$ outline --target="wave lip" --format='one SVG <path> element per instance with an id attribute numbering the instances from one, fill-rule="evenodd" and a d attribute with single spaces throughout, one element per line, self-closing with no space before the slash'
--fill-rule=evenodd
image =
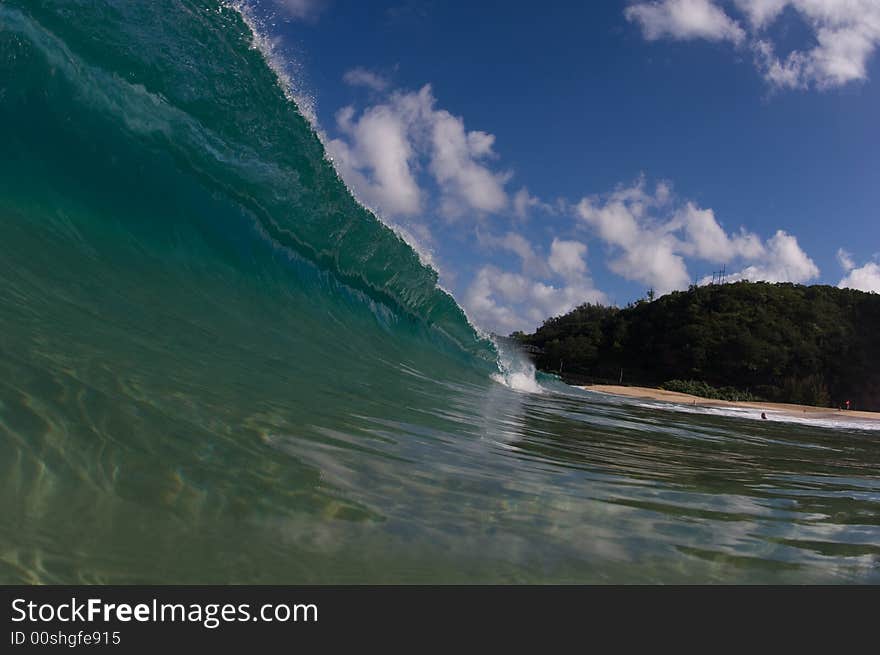
<path id="1" fill-rule="evenodd" d="M 89 117 L 78 125 L 81 149 L 123 150 L 133 166 L 156 165 L 156 158 L 164 158 L 190 186 L 179 193 L 208 195 L 238 216 L 237 237 L 251 229 L 278 249 L 291 251 L 395 312 L 422 322 L 440 338 L 486 361 L 495 360 L 491 343 L 479 337 L 451 295 L 437 286 L 438 276 L 401 237 L 355 200 L 328 160 L 318 135 L 256 43 L 260 40 L 231 4 L 196 0 L 177 10 L 165 3 L 87 3 L 77 8 L 77 20 L 68 20 L 65 3 L 34 4 L 12 0 L 1 7 L 4 32 L 31 64 L 25 85 L 37 87 L 41 76 L 54 94 L 50 102 Z M 3 72 L 16 81 L 23 79 L 19 65 L 7 57 Z M 253 262 L 258 267 L 274 266 L 266 262 Z M 87 189 L 96 182 L 80 180 Z M 58 153 L 44 153 L 52 161 Z M 103 38 L 100 50 L 93 41 Z"/>

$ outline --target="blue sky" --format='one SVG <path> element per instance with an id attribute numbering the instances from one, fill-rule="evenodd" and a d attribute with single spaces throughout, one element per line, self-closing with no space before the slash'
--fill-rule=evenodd
<path id="1" fill-rule="evenodd" d="M 531 330 L 544 319 L 588 300 L 625 305 L 652 288 L 661 293 L 702 281 L 724 265 L 729 278 L 833 284 L 880 292 L 880 4 L 875 0 L 665 0 L 646 2 L 510 2 L 302 0 L 250 0 L 251 12 L 301 101 L 308 104 L 337 169 L 358 198 L 416 245 L 476 323 L 493 331 Z"/>

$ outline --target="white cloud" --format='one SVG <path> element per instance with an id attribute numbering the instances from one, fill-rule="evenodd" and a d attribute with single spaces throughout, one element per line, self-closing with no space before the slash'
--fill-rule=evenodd
<path id="1" fill-rule="evenodd" d="M 308 21 L 314 21 L 327 6 L 328 0 L 274 0 L 290 18 L 301 20 Z"/>
<path id="2" fill-rule="evenodd" d="M 608 263 L 609 270 L 623 277 L 649 285 L 661 294 L 687 287 L 691 280 L 684 257 L 692 257 L 716 264 L 726 264 L 737 260 L 752 264 L 739 273 L 731 274 L 727 279 L 740 279 L 802 282 L 818 276 L 818 268 L 800 248 L 795 237 L 780 231 L 764 243 L 759 236 L 741 228 L 738 233 L 728 234 L 716 219 L 713 210 L 700 208 L 688 201 L 681 206 L 675 206 L 668 186 L 659 183 L 653 193 L 646 192 L 644 178 L 628 187 L 620 187 L 605 197 L 583 198 L 575 208 L 575 214 L 611 247 L 612 258 Z"/>
<path id="3" fill-rule="evenodd" d="M 671 234 L 679 225 L 654 220 L 650 215 L 653 210 L 665 206 L 669 201 L 669 191 L 666 185 L 657 186 L 654 194 L 645 193 L 644 180 L 640 179 L 632 186 L 618 188 L 605 199 L 597 198 L 583 198 L 575 208 L 577 216 L 593 228 L 601 239 L 610 245 L 618 255 L 607 264 L 612 271 L 628 280 L 637 280 L 653 286 L 662 294 L 688 285 L 689 277 L 683 257 L 676 252 L 681 250 L 680 241 Z"/>
<path id="4" fill-rule="evenodd" d="M 556 213 L 553 206 L 543 201 L 539 198 L 531 195 L 526 187 L 522 187 L 514 194 L 513 201 L 513 208 L 515 216 L 520 219 L 526 219 L 534 208 L 543 212 L 552 214 Z"/>
<path id="5" fill-rule="evenodd" d="M 673 290 L 686 287 L 691 280 L 683 258 L 674 252 L 673 240 L 666 238 L 662 238 L 655 243 L 645 242 L 634 244 L 625 250 L 621 256 L 609 262 L 609 269 L 618 275 L 627 279 L 641 281 L 649 285 L 661 295 Z"/>
<path id="6" fill-rule="evenodd" d="M 568 241 L 554 238 L 551 245 L 551 251 L 548 261 L 550 269 L 565 280 L 576 280 L 581 278 L 587 273 L 587 267 L 584 258 L 587 252 L 587 246 L 577 241 Z"/>
<path id="7" fill-rule="evenodd" d="M 869 262 L 859 268 L 854 268 L 839 282 L 838 287 L 855 289 L 870 292 L 880 293 L 880 265 L 874 262 Z"/>
<path id="8" fill-rule="evenodd" d="M 343 76 L 343 81 L 350 86 L 362 86 L 378 92 L 387 89 L 389 85 L 389 81 L 383 76 L 361 67 L 357 67 L 346 72 Z"/>
<path id="9" fill-rule="evenodd" d="M 586 260 L 587 246 L 581 242 L 554 238 L 546 261 L 538 256 L 531 244 L 519 234 L 511 232 L 500 238 L 480 237 L 483 244 L 517 252 L 523 263 L 522 273 L 512 273 L 491 265 L 482 266 L 465 294 L 463 303 L 471 317 L 480 325 L 499 333 L 509 333 L 515 330 L 531 330 L 548 317 L 562 314 L 585 302 L 605 302 L 606 295 L 595 288 L 589 275 Z"/>
<path id="10" fill-rule="evenodd" d="M 432 150 L 430 168 L 444 192 L 442 210 L 448 216 L 459 216 L 469 209 L 490 213 L 504 209 L 508 201 L 504 186 L 510 176 L 502 173 L 495 173 L 481 163 L 481 159 L 494 156 L 493 147 L 495 136 L 482 132 L 465 130 L 463 120 L 444 110 L 437 110 L 432 115 Z"/>
<path id="11" fill-rule="evenodd" d="M 848 272 L 855 268 L 856 266 L 852 258 L 852 254 L 842 248 L 839 248 L 837 252 L 837 258 L 841 266 L 845 272 Z"/>
<path id="12" fill-rule="evenodd" d="M 625 9 L 625 16 L 629 21 L 638 22 L 646 39 L 655 40 L 667 37 L 679 40 L 698 39 L 705 39 L 717 41 L 729 41 L 739 44 L 745 37 L 745 31 L 722 10 L 709 0 L 664 0 L 634 4 Z"/>
<path id="13" fill-rule="evenodd" d="M 766 251 L 761 261 L 749 266 L 738 272 L 726 276 L 727 281 L 747 280 L 751 281 L 784 282 L 804 283 L 817 278 L 820 272 L 817 266 L 800 247 L 795 237 L 779 229 L 766 243 Z"/>
<path id="14" fill-rule="evenodd" d="M 683 252 L 710 261 L 726 263 L 737 257 L 752 259 L 760 257 L 765 251 L 758 236 L 741 230 L 740 234 L 732 237 L 726 233 L 716 220 L 712 209 L 700 209 L 690 201 L 677 215 L 678 220 L 682 222 L 689 242 L 682 246 Z"/>
<path id="15" fill-rule="evenodd" d="M 764 28 L 778 16 L 788 3 L 788 0 L 733 0 L 740 10 L 745 13 L 751 25 L 756 28 Z"/>
<path id="16" fill-rule="evenodd" d="M 699 38 L 714 40 L 728 40 L 738 44 L 747 39 L 754 55 L 756 65 L 770 85 L 781 88 L 814 88 L 825 89 L 867 79 L 867 62 L 880 45 L 880 3 L 876 0 L 734 0 L 734 6 L 747 18 L 748 30 L 747 38 L 740 25 L 716 3 L 709 0 L 666 0 L 632 5 L 625 10 L 625 17 L 640 24 L 645 38 L 651 40 L 667 37 L 676 39 Z M 810 30 L 813 41 L 789 52 L 786 56 L 780 57 L 767 29 L 780 19 L 786 9 L 792 10 Z"/>
<path id="17" fill-rule="evenodd" d="M 582 278 L 568 284 L 556 284 L 534 279 L 521 274 L 503 271 L 494 266 L 484 266 L 479 271 L 464 296 L 464 304 L 470 316 L 480 325 L 501 334 L 507 334 L 516 330 L 531 330 L 548 317 L 562 314 L 585 302 L 606 302 L 606 296 L 592 286 L 588 279 Z"/>
<path id="18" fill-rule="evenodd" d="M 519 287 L 520 294 L 515 294 L 524 299 L 527 282 L 524 276 L 503 272 L 493 266 L 487 266 L 480 269 L 464 296 L 464 303 L 469 315 L 477 324 L 497 333 L 506 334 L 522 328 L 527 324 L 527 320 L 516 312 L 509 304 L 504 304 L 499 297 L 509 289 Z"/>
<path id="19" fill-rule="evenodd" d="M 326 144 L 340 174 L 366 202 L 383 213 L 392 216 L 403 216 L 417 214 L 422 209 L 422 193 L 413 171 L 417 158 L 410 134 L 410 108 L 399 97 L 391 103 L 372 107 L 355 120 L 353 107 L 345 107 L 337 113 L 337 125 L 348 140 L 332 139 Z"/>
<path id="20" fill-rule="evenodd" d="M 493 171 L 484 161 L 495 157 L 493 149 L 495 136 L 482 131 L 466 131 L 463 119 L 443 109 L 438 109 L 430 85 L 426 85 L 417 92 L 394 92 L 383 102 L 367 108 L 359 117 L 351 106 L 337 113 L 337 125 L 342 135 L 326 143 L 341 175 L 359 197 L 388 216 L 410 216 L 425 210 L 425 202 L 432 196 L 418 174 L 428 171 L 437 186 L 437 202 L 440 212 L 451 219 L 469 212 L 482 214 L 499 212 L 509 205 L 505 187 L 510 174 Z"/>
<path id="21" fill-rule="evenodd" d="M 828 88 L 867 78 L 867 61 L 880 44 L 880 4 L 875 0 L 737 0 L 737 4 L 749 17 L 753 25 L 758 29 L 769 27 L 787 7 L 793 9 L 811 29 L 815 38 L 814 47 L 792 51 L 785 59 L 778 58 L 771 43 L 765 39 L 756 42 L 759 64 L 770 82 L 782 87 L 803 88 L 814 85 L 820 88 Z"/>

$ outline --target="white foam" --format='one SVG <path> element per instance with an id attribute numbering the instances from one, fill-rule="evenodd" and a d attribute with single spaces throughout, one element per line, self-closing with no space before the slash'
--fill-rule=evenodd
<path id="1" fill-rule="evenodd" d="M 647 408 L 698 414 L 734 417 L 754 420 L 796 424 L 834 429 L 859 430 L 880 430 L 880 421 L 839 418 L 821 418 L 775 410 L 743 407 L 729 407 L 690 405 L 658 401 L 637 401 L 630 399 L 635 405 Z M 767 415 L 766 419 L 761 418 L 762 412 Z"/>
<path id="2" fill-rule="evenodd" d="M 501 342 L 490 335 L 489 337 L 494 344 L 498 353 L 498 362 L 499 372 L 491 375 L 492 379 L 516 391 L 532 393 L 541 393 L 545 391 L 537 381 L 535 367 L 526 354 L 519 350 L 512 342 Z"/>
<path id="3" fill-rule="evenodd" d="M 301 65 L 290 57 L 282 58 L 277 47 L 281 39 L 268 37 L 265 28 L 260 20 L 245 0 L 226 0 L 222 5 L 239 13 L 253 35 L 253 42 L 252 47 L 259 50 L 270 69 L 275 73 L 279 85 L 286 97 L 296 105 L 300 112 L 317 132 L 318 128 L 315 96 L 300 82 L 295 80 L 288 72 L 288 68 L 293 67 L 301 70 Z"/>
<path id="4" fill-rule="evenodd" d="M 523 373 L 493 373 L 490 377 L 495 381 L 516 391 L 532 393 L 542 393 L 543 389 L 537 382 L 535 378 Z"/>

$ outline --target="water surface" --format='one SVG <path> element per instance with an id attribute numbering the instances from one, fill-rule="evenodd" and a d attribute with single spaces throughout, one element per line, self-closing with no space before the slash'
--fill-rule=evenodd
<path id="1" fill-rule="evenodd" d="M 850 425 L 818 426 L 680 411 L 575 390 L 549 378 L 522 384 L 532 374 L 514 353 L 503 353 L 476 331 L 412 249 L 353 199 L 325 157 L 321 143 L 262 56 L 239 13 L 212 0 L 165 0 L 153 2 L 6 0 L 0 4 L 0 572 L 2 583 L 682 582 L 880 582 L 880 433 Z"/>

